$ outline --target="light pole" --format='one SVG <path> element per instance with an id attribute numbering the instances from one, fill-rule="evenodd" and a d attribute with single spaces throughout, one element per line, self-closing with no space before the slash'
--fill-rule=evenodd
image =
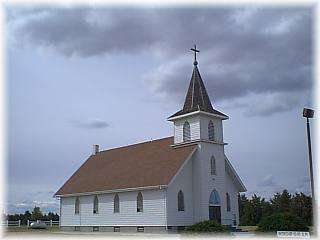
<path id="1" fill-rule="evenodd" d="M 307 125 L 307 130 L 308 146 L 309 164 L 310 175 L 311 181 L 312 200 L 313 210 L 313 224 L 314 232 L 316 232 L 316 209 L 315 200 L 314 185 L 313 172 L 312 153 L 311 143 L 310 128 L 309 118 L 313 118 L 314 114 L 314 110 L 308 108 L 304 108 L 303 111 L 303 117 L 304 117 L 308 120 L 306 121 Z"/>

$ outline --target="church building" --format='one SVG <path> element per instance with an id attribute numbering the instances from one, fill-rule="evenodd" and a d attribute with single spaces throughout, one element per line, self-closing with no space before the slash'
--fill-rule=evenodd
<path id="1" fill-rule="evenodd" d="M 196 57 L 198 51 L 196 47 L 192 49 L 195 53 L 192 75 L 183 108 L 171 116 L 167 120 L 173 123 L 173 136 L 117 148 L 100 151 L 99 146 L 95 145 L 93 153 L 54 195 L 60 199 L 60 228 L 64 231 L 155 232 L 175 231 L 204 220 L 214 220 L 223 225 L 234 227 L 239 224 L 238 194 L 247 190 L 224 152 L 225 143 L 223 137 L 223 121 L 228 119 L 228 116 L 213 108 L 200 74 Z"/>

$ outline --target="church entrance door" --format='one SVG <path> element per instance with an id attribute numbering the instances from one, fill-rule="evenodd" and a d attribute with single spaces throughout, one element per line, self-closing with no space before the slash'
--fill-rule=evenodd
<path id="1" fill-rule="evenodd" d="M 209 206 L 209 219 L 212 220 L 216 221 L 217 223 L 221 224 L 221 207 L 219 206 Z"/>
<path id="2" fill-rule="evenodd" d="M 218 223 L 221 224 L 221 203 L 218 191 L 215 189 L 211 192 L 209 200 L 209 218 L 210 220 L 214 220 Z"/>

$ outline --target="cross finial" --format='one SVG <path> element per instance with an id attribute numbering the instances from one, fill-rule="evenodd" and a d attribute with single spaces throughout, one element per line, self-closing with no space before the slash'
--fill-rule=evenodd
<path id="1" fill-rule="evenodd" d="M 200 52 L 196 47 L 196 43 L 194 46 L 194 48 L 189 49 L 194 52 L 194 65 L 197 65 L 198 63 L 196 59 L 196 55 L 199 51 Z"/>

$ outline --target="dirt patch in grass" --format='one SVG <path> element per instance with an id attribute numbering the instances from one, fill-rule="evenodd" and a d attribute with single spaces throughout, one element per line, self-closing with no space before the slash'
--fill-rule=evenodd
<path id="1" fill-rule="evenodd" d="M 254 232 L 257 230 L 258 226 L 239 226 L 237 227 L 243 230 L 243 231 Z"/>

